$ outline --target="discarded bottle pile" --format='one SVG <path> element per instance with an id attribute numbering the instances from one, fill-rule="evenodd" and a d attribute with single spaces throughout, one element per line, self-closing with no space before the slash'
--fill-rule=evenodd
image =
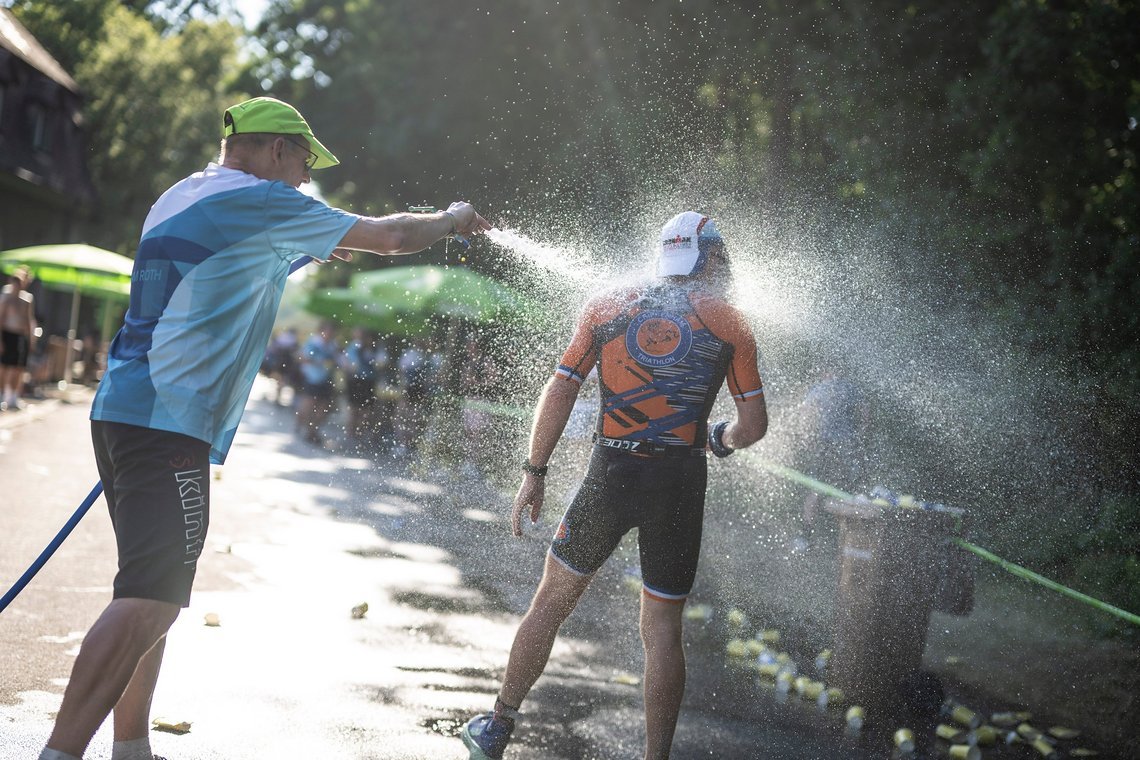
<path id="1" fill-rule="evenodd" d="M 992 714 L 988 722 L 967 706 L 949 700 L 942 705 L 941 722 L 937 725 L 930 755 L 973 760 L 980 760 L 985 757 L 1039 757 L 1045 760 L 1055 760 L 1064 757 L 1092 757 L 1100 754 L 1096 750 L 1072 745 L 1081 732 L 1064 726 L 1054 726 L 1044 730 L 1033 727 L 1031 712 L 1000 712 Z M 726 656 L 737 666 L 753 670 L 761 681 L 775 688 L 777 695 L 797 695 L 800 703 L 814 703 L 823 713 L 835 710 L 836 720 L 844 705 L 843 717 L 848 735 L 857 735 L 865 726 L 865 712 L 860 704 L 848 704 L 852 696 L 825 682 L 832 651 L 826 648 L 817 655 L 810 669 L 800 667 L 791 654 L 781 648 L 781 632 L 775 629 L 762 629 L 747 637 L 743 634 L 748 628 L 747 616 L 740 609 L 730 609 L 724 614 L 730 636 L 725 645 Z M 913 731 L 907 727 L 900 727 L 892 734 L 894 758 L 917 757 L 918 746 Z M 709 604 L 692 604 L 684 612 L 688 620 L 712 623 L 715 613 Z"/>

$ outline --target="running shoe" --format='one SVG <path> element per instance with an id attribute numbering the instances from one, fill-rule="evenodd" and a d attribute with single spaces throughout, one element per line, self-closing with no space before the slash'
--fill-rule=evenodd
<path id="1" fill-rule="evenodd" d="M 514 721 L 509 718 L 494 719 L 494 713 L 488 712 L 475 717 L 462 728 L 461 737 L 470 752 L 470 760 L 501 760 L 514 728 Z"/>

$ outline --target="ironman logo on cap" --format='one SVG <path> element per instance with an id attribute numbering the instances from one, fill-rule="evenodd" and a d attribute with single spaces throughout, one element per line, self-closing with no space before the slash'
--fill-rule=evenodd
<path id="1" fill-rule="evenodd" d="M 687 356 L 692 344 L 692 328 L 686 319 L 678 315 L 656 310 L 650 310 L 638 314 L 631 322 L 626 332 L 625 344 L 628 352 L 639 364 L 649 367 L 666 367 L 677 363 Z"/>

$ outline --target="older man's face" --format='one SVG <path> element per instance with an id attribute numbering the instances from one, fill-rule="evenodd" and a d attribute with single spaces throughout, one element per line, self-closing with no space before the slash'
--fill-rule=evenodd
<path id="1" fill-rule="evenodd" d="M 309 150 L 309 141 L 297 134 L 292 134 L 292 136 L 283 138 L 286 143 L 286 150 L 288 160 L 286 164 L 290 179 L 284 180 L 294 187 L 300 187 L 312 179 L 311 170 L 317 159 L 317 155 Z"/>
<path id="2" fill-rule="evenodd" d="M 311 180 L 310 168 L 316 157 L 308 149 L 306 139 L 299 135 L 279 136 L 262 148 L 253 173 L 263 179 L 283 182 L 296 188 Z"/>

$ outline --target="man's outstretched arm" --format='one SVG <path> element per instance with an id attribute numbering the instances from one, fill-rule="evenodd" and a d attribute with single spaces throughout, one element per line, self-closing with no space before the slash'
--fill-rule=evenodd
<path id="1" fill-rule="evenodd" d="M 469 236 L 490 229 L 491 225 L 467 202 L 455 202 L 447 210 L 428 214 L 399 213 L 381 217 L 363 217 L 353 225 L 338 244 L 338 248 L 368 251 L 380 254 L 401 254 L 418 252 L 450 234 Z"/>

